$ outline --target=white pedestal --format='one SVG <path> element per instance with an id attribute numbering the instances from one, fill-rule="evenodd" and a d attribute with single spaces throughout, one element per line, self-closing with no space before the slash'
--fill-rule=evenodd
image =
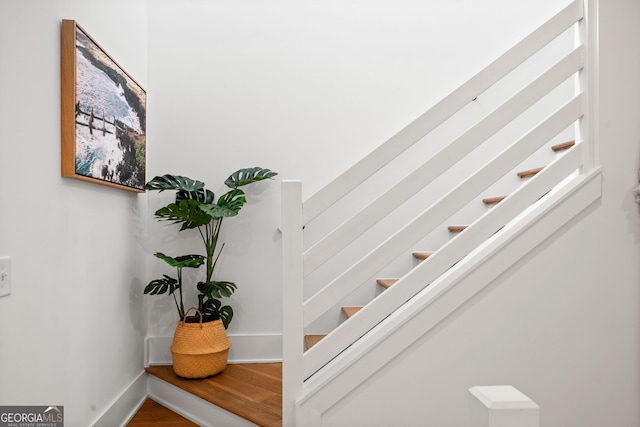
<path id="1" fill-rule="evenodd" d="M 539 406 L 520 391 L 511 386 L 479 386 L 470 389 L 470 427 L 539 427 Z"/>

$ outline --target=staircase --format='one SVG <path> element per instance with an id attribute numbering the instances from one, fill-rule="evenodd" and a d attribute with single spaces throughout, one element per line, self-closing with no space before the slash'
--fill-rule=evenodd
<path id="1" fill-rule="evenodd" d="M 590 38 L 583 2 L 576 0 L 542 26 L 308 200 L 302 201 L 302 182 L 282 181 L 283 276 L 283 425 L 322 425 L 322 414 L 399 353 L 401 348 L 384 353 L 378 350 L 400 332 L 421 336 L 500 274 L 499 268 L 472 284 L 468 279 L 501 253 L 535 229 L 538 233 L 508 255 L 521 257 L 599 197 L 599 170 L 593 163 L 593 142 L 589 138 L 591 109 L 588 65 L 594 58 L 585 41 L 576 43 L 559 58 L 525 81 L 514 84 L 512 73 L 551 44 L 577 28 L 583 40 Z M 387 189 L 376 189 L 374 199 L 357 203 L 356 212 L 309 243 L 308 235 L 318 218 L 333 217 L 332 209 L 342 209 L 341 203 L 406 152 L 428 139 L 432 132 L 448 125 L 459 131 L 421 164 Z M 336 259 L 356 251 L 353 244 L 398 211 L 431 186 L 441 185 L 442 176 L 446 176 L 446 188 L 431 191 L 427 204 L 389 235 L 384 235 L 345 269 L 338 271 Z M 478 100 L 492 107 L 465 124 L 460 117 Z M 403 326 L 424 315 L 432 320 L 407 333 Z M 544 107 L 550 98 L 562 100 L 545 109 L 543 116 L 530 117 L 531 111 Z M 305 290 L 317 275 L 329 277 L 323 285 Z M 518 130 L 514 141 L 500 136 L 514 134 L 514 125 Z M 406 254 L 410 254 L 414 264 L 407 269 Z M 372 280 L 379 289 L 371 298 Z M 515 179 L 521 182 L 502 192 Z M 443 229 L 448 233 L 447 241 L 440 238 Z M 515 88 L 505 95 L 504 88 Z M 571 94 L 564 95 L 569 84 Z M 357 364 L 366 357 L 366 365 Z M 446 301 L 446 308 L 436 309 Z"/>
<path id="2" fill-rule="evenodd" d="M 305 334 L 305 341 L 306 351 L 311 348 L 328 334 Z M 523 181 L 534 176 L 543 170 L 544 166 L 518 172 L 515 174 Z M 575 145 L 575 140 L 572 140 L 550 146 L 553 153 L 560 153 L 571 148 Z M 341 309 L 347 321 L 363 308 L 363 306 L 342 306 Z M 375 283 L 386 290 L 398 282 L 400 278 L 378 278 Z M 506 198 L 506 194 L 500 196 L 486 197 L 482 199 L 482 203 L 488 206 L 495 206 Z M 411 254 L 416 260 L 423 261 L 433 255 L 434 251 L 416 251 Z M 447 228 L 453 237 L 465 230 L 469 225 L 449 225 Z"/>

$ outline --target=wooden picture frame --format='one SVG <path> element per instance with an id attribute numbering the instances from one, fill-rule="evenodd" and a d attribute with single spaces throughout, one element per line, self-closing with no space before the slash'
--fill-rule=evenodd
<path id="1" fill-rule="evenodd" d="M 62 176 L 142 193 L 146 177 L 146 91 L 123 69 L 73 20 L 62 20 L 61 29 L 61 172 Z"/>

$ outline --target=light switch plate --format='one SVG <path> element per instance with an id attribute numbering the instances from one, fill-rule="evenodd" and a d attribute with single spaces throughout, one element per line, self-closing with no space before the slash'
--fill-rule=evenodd
<path id="1" fill-rule="evenodd" d="M 12 277 L 11 272 L 11 258 L 6 256 L 0 258 L 0 297 L 8 296 L 11 292 L 11 281 Z"/>

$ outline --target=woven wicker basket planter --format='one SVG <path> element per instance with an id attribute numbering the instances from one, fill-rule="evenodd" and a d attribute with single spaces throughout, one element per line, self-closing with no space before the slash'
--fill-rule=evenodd
<path id="1" fill-rule="evenodd" d="M 190 308 L 185 314 L 185 319 L 179 321 L 174 336 L 171 348 L 173 363 L 173 369 L 177 376 L 188 378 L 205 378 L 220 373 L 226 368 L 229 350 L 231 345 L 221 320 L 203 323 L 201 314 L 199 323 L 187 323 L 186 319 Z"/>

